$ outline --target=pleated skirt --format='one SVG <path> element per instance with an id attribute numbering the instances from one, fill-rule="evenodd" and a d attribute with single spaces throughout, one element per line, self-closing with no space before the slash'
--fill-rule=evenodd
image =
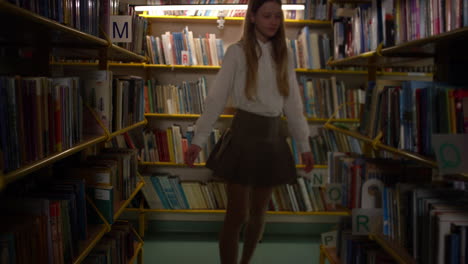
<path id="1" fill-rule="evenodd" d="M 212 170 L 215 177 L 222 179 L 229 183 L 234 183 L 251 186 L 265 187 L 291 183 L 295 182 L 297 178 L 297 173 L 294 160 L 289 146 L 286 140 L 286 122 L 279 117 L 267 117 L 238 109 L 231 124 L 229 141 L 227 145 L 223 147 L 223 151 L 219 158 L 213 159 L 211 155 L 207 161 L 206 166 Z"/>

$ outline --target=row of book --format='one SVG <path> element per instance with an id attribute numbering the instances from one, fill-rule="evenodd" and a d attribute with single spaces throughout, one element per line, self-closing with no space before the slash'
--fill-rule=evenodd
<path id="1" fill-rule="evenodd" d="M 215 37 L 217 36 L 213 33 L 206 33 L 205 36 L 200 35 L 198 38 L 193 36 L 193 32 L 188 30 L 187 26 L 180 32 L 166 32 L 160 36 L 146 36 L 146 53 L 149 58 L 151 63 L 155 64 L 178 65 L 203 65 L 220 66 L 224 55 L 224 47 L 223 40 Z"/>
<path id="2" fill-rule="evenodd" d="M 79 78 L 13 77 L 0 77 L 0 149 L 3 159 L 0 163 L 4 172 L 12 171 L 26 164 L 43 158 L 54 153 L 66 150 L 83 140 L 84 135 L 83 118 L 83 108 L 82 104 L 80 82 Z"/>
<path id="3" fill-rule="evenodd" d="M 382 264 L 397 263 L 383 248 L 374 241 L 370 240 L 368 236 L 366 235 L 353 234 L 349 223 L 348 229 L 343 229 L 338 232 L 337 240 L 336 242 L 337 246 L 336 248 L 337 256 L 342 263 Z M 340 224 L 340 228 L 344 228 L 344 226 Z"/>
<path id="4" fill-rule="evenodd" d="M 145 108 L 147 113 L 183 114 L 201 114 L 205 108 L 205 104 L 204 104 L 208 91 L 206 78 L 203 76 L 194 81 L 184 81 L 180 84 L 176 85 L 172 84 L 164 85 L 158 84 L 157 80 L 148 80 L 147 84 L 145 87 Z"/>
<path id="5" fill-rule="evenodd" d="M 184 154 L 189 145 L 194 135 L 195 125 L 189 125 L 184 128 L 179 125 L 175 124 L 165 129 L 147 129 L 143 131 L 141 139 L 135 139 L 136 136 L 126 136 L 121 138 L 120 146 L 132 146 L 139 150 L 140 161 L 148 162 L 168 162 L 180 164 L 184 162 Z M 318 128 L 318 134 L 309 138 L 309 141 L 315 164 L 328 164 L 328 159 L 327 152 L 332 151 L 337 151 L 358 153 L 362 153 L 363 143 L 357 139 L 331 130 L 327 130 L 323 128 Z M 205 146 L 202 146 L 202 150 L 196 162 L 205 163 L 211 151 L 220 137 L 222 133 L 221 129 L 214 128 Z M 302 164 L 301 153 L 299 153 L 294 139 L 288 136 L 287 141 L 296 164 Z M 339 124 L 334 124 L 350 129 L 350 125 Z"/>
<path id="6" fill-rule="evenodd" d="M 344 135 L 344 134 L 323 128 L 318 128 L 317 134 L 310 137 L 309 139 L 311 150 L 313 154 L 314 164 L 321 164 L 325 165 L 329 163 L 328 152 L 338 152 L 353 153 L 362 154 L 363 142 L 353 137 Z M 334 124 L 338 126 L 341 126 L 341 124 Z M 349 130 L 349 125 L 345 127 Z M 296 163 L 301 164 L 301 161 Z"/>
<path id="7" fill-rule="evenodd" d="M 187 181 L 181 180 L 179 176 L 172 175 L 164 173 L 157 173 L 153 174 L 143 175 L 145 185 L 142 190 L 144 197 L 150 209 L 208 209 L 213 210 L 226 208 L 227 202 L 226 183 L 214 180 L 209 182 Z M 299 177 L 296 184 L 288 184 L 276 187 L 274 189 L 268 209 L 272 211 L 293 211 L 297 212 L 304 211 L 325 211 L 329 208 L 326 203 L 325 193 L 322 187 L 314 183 L 311 179 L 304 177 Z"/>
<path id="8" fill-rule="evenodd" d="M 301 4 L 305 5 L 304 10 L 285 10 L 283 11 L 285 19 L 312 20 L 330 20 L 331 11 L 329 1 L 317 0 L 309 1 L 301 0 L 297 1 L 291 0 L 282 0 L 282 4 Z M 232 10 L 228 10 L 221 12 L 217 10 L 191 10 L 169 11 L 150 11 L 150 15 L 163 16 L 163 15 L 170 16 L 212 16 L 239 17 L 245 17 L 246 10 L 234 9 Z M 177 1 L 151 0 L 147 1 L 148 5 L 182 4 L 192 5 L 199 4 L 203 4 L 207 5 L 212 4 L 247 4 L 247 0 L 199 0 Z"/>
<path id="9" fill-rule="evenodd" d="M 180 125 L 175 124 L 166 129 L 157 129 L 151 130 L 149 129 L 142 131 L 144 147 L 140 149 L 140 160 L 148 162 L 170 162 L 180 164 L 184 164 L 184 154 L 189 146 L 194 135 L 195 127 L 194 125 L 188 125 L 184 131 Z M 205 146 L 202 146 L 202 150 L 199 155 L 196 161 L 198 163 L 202 163 L 206 161 L 211 151 L 221 136 L 221 130 L 214 128 Z"/>
<path id="10" fill-rule="evenodd" d="M 373 0 L 371 4 L 360 4 L 355 7 L 344 6 L 335 8 L 334 16 L 335 52 L 335 59 L 340 59 L 344 57 L 356 55 L 371 50 L 375 50 L 380 43 L 387 47 L 413 40 L 420 39 L 454 30 L 468 25 L 468 3 L 462 0 L 458 0 L 450 2 L 439 0 L 430 1 L 426 4 L 416 0 L 403 0 L 399 1 L 387 0 L 379 1 Z"/>
<path id="11" fill-rule="evenodd" d="M 403 182 L 411 178 L 415 181 L 427 181 L 431 179 L 432 173 L 430 168 L 423 167 L 399 160 L 379 158 L 367 158 L 363 156 L 355 154 L 336 152 L 329 152 L 328 155 L 329 160 L 328 167 L 329 182 L 332 184 L 339 184 L 342 193 L 340 205 L 351 209 L 358 208 L 382 208 L 382 199 L 374 197 L 377 194 L 381 196 L 385 185 L 394 186 L 399 181 Z M 370 188 L 378 188 L 378 190 L 369 192 Z"/>
<path id="12" fill-rule="evenodd" d="M 329 60 L 332 54 L 331 45 L 331 41 L 328 35 L 325 33 L 320 34 L 311 30 L 308 26 L 304 26 L 299 32 L 296 39 L 287 39 L 287 44 L 294 56 L 295 68 L 317 69 L 321 69 L 326 68 L 328 60 Z"/>
<path id="13" fill-rule="evenodd" d="M 463 87 L 448 85 L 443 83 L 416 81 L 392 81 L 378 80 L 374 82 L 369 82 L 365 94 L 365 103 L 360 122 L 360 133 L 373 138 L 382 132 L 382 142 L 387 145 L 429 156 L 433 156 L 432 141 L 432 134 L 448 134 L 467 133 L 468 129 L 468 91 Z"/>
<path id="14" fill-rule="evenodd" d="M 112 226 L 111 231 L 105 234 L 99 241 L 93 249 L 84 260 L 82 264 L 103 264 L 110 263 L 123 264 L 130 263 L 129 261 L 136 255 L 135 246 L 138 242 L 138 238 L 134 231 L 131 223 L 127 221 L 116 221 Z"/>
<path id="15" fill-rule="evenodd" d="M 11 3 L 45 17 L 95 36 L 99 36 L 99 29 L 100 23 L 110 19 L 110 15 L 114 14 L 111 9 L 111 7 L 117 5 L 118 7 L 119 0 L 83 0 L 49 1 L 39 0 L 31 1 L 9 0 Z"/>
<path id="16" fill-rule="evenodd" d="M 310 118 L 331 118 L 332 116 L 336 119 L 355 119 L 359 118 L 360 112 L 359 113 L 360 105 L 364 100 L 364 91 L 360 89 L 350 89 L 345 87 L 344 81 L 338 80 L 333 76 L 328 79 L 322 78 L 311 78 L 310 76 L 300 75 L 298 81 L 302 94 L 306 116 Z"/>
<path id="17" fill-rule="evenodd" d="M 83 89 L 84 102 L 96 113 L 103 125 L 109 131 L 115 131 L 124 128 L 133 124 L 144 120 L 144 82 L 142 78 L 135 76 L 114 76 L 112 71 L 102 70 L 85 72 L 81 74 Z M 88 122 L 86 126 L 89 134 L 102 134 L 102 127 L 91 118 L 85 118 Z"/>

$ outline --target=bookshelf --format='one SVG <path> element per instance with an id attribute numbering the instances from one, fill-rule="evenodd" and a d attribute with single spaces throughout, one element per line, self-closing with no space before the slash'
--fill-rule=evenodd
<path id="1" fill-rule="evenodd" d="M 69 66 L 96 66 L 100 69 L 108 69 L 110 60 L 124 62 L 128 65 L 133 64 L 141 67 L 147 58 L 118 46 L 105 39 L 86 33 L 12 4 L 4 0 L 0 0 L 0 49 L 25 49 L 27 62 L 18 57 L 13 60 L 8 56 L 0 59 L 0 75 L 42 76 L 55 77 L 59 75 L 51 73 L 50 65 L 57 65 L 49 59 L 53 55 L 78 60 L 88 60 L 99 61 L 99 63 L 70 63 Z M 50 179 L 41 174 L 34 177 L 26 177 L 44 168 L 52 168 L 55 164 L 65 160 L 70 157 L 83 157 L 93 152 L 98 152 L 105 142 L 110 140 L 117 136 L 147 124 L 147 120 L 143 118 L 143 120 L 117 131 L 84 135 L 83 139 L 62 151 L 51 152 L 40 159 L 23 164 L 18 168 L 4 174 L 3 157 L 0 169 L 0 191 L 12 194 L 10 187 L 16 189 L 20 185 L 36 185 L 35 180 L 47 181 Z M 70 258 L 71 263 L 82 263 L 106 234 L 110 231 L 110 226 L 106 224 L 90 225 L 87 230 L 88 234 L 87 239 L 77 241 L 77 251 L 73 259 Z M 144 182 L 138 182 L 127 200 L 115 202 L 114 220 L 118 220 L 125 209 L 144 186 Z M 130 257 L 128 261 L 142 263 L 142 254 L 143 240 L 135 243 L 134 248 L 135 255 Z M 36 239 L 34 243 L 46 244 L 45 240 Z M 89 201 L 82 201 L 85 204 L 96 207 Z M 83 105 L 83 115 L 89 110 Z M 35 118 L 25 114 L 23 119 Z M 5 201 L 3 196 L 0 202 L 4 206 Z M 100 121 L 91 119 L 89 121 L 97 123 Z M 27 55 L 30 48 L 32 55 Z M 41 232 L 47 233 L 45 227 Z M 41 197 L 33 200 L 46 199 Z M 56 255 L 49 255 L 50 259 Z M 69 121 L 63 115 L 65 121 Z M 51 217 L 47 211 L 47 217 Z M 21 250 L 16 254 L 22 254 Z M 45 192 L 49 190 L 38 190 Z M 69 222 L 71 217 L 67 216 Z M 47 104 L 42 107 L 47 108 Z M 40 216 L 45 219 L 45 215 Z"/>
<path id="2" fill-rule="evenodd" d="M 431 35 L 425 31 L 426 36 L 416 40 L 404 41 L 400 44 L 386 47 L 381 44 L 374 50 L 357 55 L 329 61 L 328 65 L 334 67 L 358 66 L 367 67 L 368 81 L 377 81 L 378 68 L 408 66 L 431 66 L 435 69 L 434 73 L 424 76 L 431 78 L 433 86 L 428 86 L 427 90 L 433 91 L 439 88 L 436 84 L 444 83 L 448 85 L 442 89 L 454 89 L 466 90 L 467 79 L 464 74 L 468 57 L 467 49 L 461 48 L 468 38 L 468 28 L 465 24 L 459 28 L 455 29 L 442 28 L 443 33 Z M 384 216 L 392 218 L 389 226 L 383 225 L 382 233 L 378 232 L 370 232 L 366 237 L 373 242 L 397 263 L 425 263 L 434 260 L 438 263 L 445 263 L 455 256 L 453 252 L 447 252 L 447 250 L 456 250 L 458 244 L 450 244 L 440 237 L 426 244 L 426 235 L 419 237 L 410 233 L 406 235 L 394 234 L 394 229 L 404 225 L 400 217 L 402 213 L 398 211 L 398 220 L 392 219 L 393 210 L 397 210 L 410 205 L 399 200 L 403 194 L 399 187 L 412 184 L 418 187 L 418 175 L 414 174 L 407 178 L 390 184 L 385 182 L 387 202 L 399 204 L 394 209 L 390 206 L 383 208 Z M 430 207 L 435 203 L 430 200 L 438 196 L 434 193 L 443 192 L 444 184 L 451 185 L 447 192 L 458 192 L 466 194 L 465 188 L 457 189 L 457 183 L 465 187 L 467 172 L 456 175 L 439 175 L 437 163 L 433 154 L 424 155 L 383 144 L 379 136 L 373 138 L 362 134 L 357 131 L 344 129 L 327 122 L 323 128 L 355 138 L 365 143 L 367 150 L 365 154 L 369 157 L 379 157 L 380 153 L 372 152 L 382 150 L 392 154 L 394 159 L 409 160 L 411 164 L 429 168 L 432 173 L 432 181 L 428 187 L 420 187 L 430 195 L 426 197 L 418 197 L 423 203 L 427 203 Z M 434 116 L 427 115 L 428 122 L 437 122 L 436 118 L 443 113 L 435 102 L 429 108 Z M 424 228 L 424 232 L 433 234 L 435 228 L 439 228 L 440 222 L 433 222 L 434 226 Z M 321 248 L 320 262 L 324 263 L 326 257 L 333 264 L 332 258 Z M 454 134 L 464 133 L 459 131 L 441 132 L 432 126 L 430 133 Z M 409 187 L 407 195 L 417 196 L 415 187 Z M 331 1 L 338 4 L 347 3 L 359 3 L 363 1 Z M 456 237 L 457 233 L 451 230 L 443 237 Z M 466 208 L 458 208 L 457 214 L 466 214 Z M 360 240 L 353 234 L 346 242 Z M 456 15 L 443 8 L 442 14 Z M 442 21 L 439 23 L 448 23 L 448 27 L 454 26 L 455 22 L 450 26 L 451 21 Z M 424 220 L 418 220 L 417 225 L 425 225 Z M 452 218 L 449 222 L 453 225 L 459 225 Z M 418 16 L 424 13 L 420 10 L 413 14 Z M 432 21 L 423 21 L 427 25 L 431 25 Z M 408 74 L 409 79 L 418 75 Z M 429 208 L 424 217 L 432 210 L 438 210 Z M 411 210 L 418 210 L 419 206 L 414 206 Z M 443 215 L 447 212 L 433 211 Z M 428 144 L 425 140 L 417 144 Z M 356 257 L 360 253 L 356 252 L 352 257 Z M 409 21 L 406 30 L 410 31 Z M 415 180 L 415 183 L 408 183 L 409 180 Z M 444 248 L 446 252 L 441 252 L 440 248 Z M 402 24 L 395 27 L 401 29 Z M 406 1 L 400 1 L 403 6 Z M 433 3 L 440 4 L 440 0 Z M 388 161 L 387 167 L 392 163 Z M 414 105 L 417 101 L 411 101 Z M 397 229 L 404 233 L 403 229 Z M 427 6 L 427 11 L 431 7 Z"/>

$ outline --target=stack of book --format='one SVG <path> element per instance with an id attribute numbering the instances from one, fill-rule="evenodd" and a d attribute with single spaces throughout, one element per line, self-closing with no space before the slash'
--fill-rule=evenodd
<path id="1" fill-rule="evenodd" d="M 3 157 L 0 167 L 4 172 L 8 172 L 30 163 L 70 148 L 84 139 L 83 112 L 84 112 L 81 97 L 80 78 L 70 77 L 57 78 L 37 77 L 0 77 L 0 151 Z"/>
<path id="2" fill-rule="evenodd" d="M 335 119 L 356 119 L 359 117 L 360 105 L 364 98 L 364 92 L 359 89 L 346 89 L 344 81 L 337 81 L 335 76 L 328 79 L 322 78 L 312 78 L 309 76 L 300 75 L 299 80 L 299 85 L 303 94 L 302 95 L 305 111 L 308 118 L 331 118 L 333 114 Z"/>
<path id="3" fill-rule="evenodd" d="M 169 84 L 165 85 L 158 84 L 156 80 L 148 80 L 147 84 L 145 87 L 145 111 L 148 113 L 181 114 L 200 114 L 204 111 L 205 107 L 204 103 L 207 95 L 208 88 L 206 79 L 204 76 L 195 81 L 184 81 L 178 85 Z"/>
<path id="4" fill-rule="evenodd" d="M 224 44 L 222 39 L 216 38 L 216 35 L 212 33 L 206 33 L 205 36 L 194 37 L 193 32 L 188 30 L 187 26 L 180 32 L 166 32 L 160 36 L 146 36 L 146 53 L 152 64 L 179 65 L 203 65 L 220 66 L 224 55 Z"/>
<path id="5" fill-rule="evenodd" d="M 181 180 L 179 176 L 172 175 L 164 173 L 142 175 L 146 184 L 142 191 L 150 209 L 207 209 L 211 210 L 220 209 L 225 209 L 227 205 L 226 183 L 217 181 L 202 182 Z M 274 189 L 269 206 L 269 210 L 274 211 L 292 211 L 296 212 L 325 211 L 330 209 L 326 201 L 324 190 L 320 187 L 324 182 L 317 183 L 313 180 L 305 177 L 299 177 L 297 183 L 283 185 Z"/>
<path id="6" fill-rule="evenodd" d="M 468 107 L 468 92 L 462 87 L 433 82 L 413 81 L 394 81 L 378 80 L 374 82 L 369 82 L 365 94 L 365 103 L 360 122 L 360 133 L 373 138 L 382 133 L 382 143 L 391 146 L 429 156 L 434 156 L 432 145 L 432 134 L 447 134 L 467 133 Z"/>
<path id="7" fill-rule="evenodd" d="M 355 7 L 351 7 L 336 6 L 334 9 L 335 59 L 340 59 L 345 57 L 357 55 L 370 50 L 375 50 L 380 43 L 387 47 L 451 31 L 468 25 L 468 4 L 464 1 L 457 1 L 450 4 L 441 0 L 430 1 L 424 4 L 417 1 L 408 0 L 400 1 L 385 0 L 381 1 L 373 0 L 371 4 L 360 4 Z"/>
<path id="8" fill-rule="evenodd" d="M 322 34 L 317 33 L 310 30 L 309 26 L 305 26 L 299 33 L 297 39 L 287 39 L 287 44 L 290 49 L 293 53 L 294 60 L 294 64 L 295 68 L 316 69 L 322 69 L 326 68 L 326 64 L 331 56 L 331 41 L 328 35 L 324 33 Z"/>

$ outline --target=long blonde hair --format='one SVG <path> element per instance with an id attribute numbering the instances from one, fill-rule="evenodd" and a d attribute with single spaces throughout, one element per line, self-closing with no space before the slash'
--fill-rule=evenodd
<path id="1" fill-rule="evenodd" d="M 257 54 L 257 50 L 261 51 L 256 37 L 255 24 L 251 22 L 251 17 L 255 15 L 263 4 L 269 1 L 275 2 L 281 5 L 281 0 L 249 0 L 248 7 L 245 18 L 243 35 L 241 39 L 246 57 L 247 69 L 245 92 L 246 97 L 251 100 L 255 97 L 256 93 L 258 65 L 258 60 L 262 54 Z M 276 66 L 276 77 L 278 89 L 281 95 L 287 97 L 289 94 L 288 71 L 288 55 L 285 34 L 283 13 L 281 12 L 282 17 L 280 26 L 276 34 L 270 39 L 272 43 L 272 56 Z"/>

